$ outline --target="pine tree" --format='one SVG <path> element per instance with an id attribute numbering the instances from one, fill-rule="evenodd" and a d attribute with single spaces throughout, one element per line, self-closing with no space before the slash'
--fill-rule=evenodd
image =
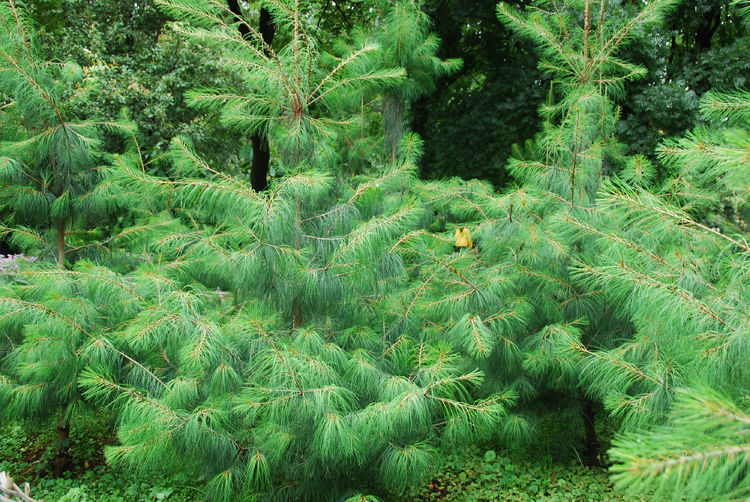
<path id="1" fill-rule="evenodd" d="M 66 235 L 75 221 L 106 213 L 108 198 L 94 190 L 99 179 L 97 165 L 104 155 L 100 141 L 102 128 L 132 134 L 131 126 L 124 122 L 104 122 L 92 119 L 82 120 L 73 116 L 72 111 L 80 90 L 77 85 L 82 79 L 82 69 L 73 63 L 61 64 L 39 60 L 34 32 L 24 10 L 13 0 L 0 4 L 0 20 L 5 27 L 0 37 L 0 90 L 7 101 L 2 110 L 2 129 L 5 140 L 0 146 L 0 183 L 3 189 L 1 202 L 5 213 L 10 212 L 9 220 L 3 227 L 3 234 L 10 234 L 14 244 L 25 251 L 40 251 L 50 248 L 55 249 L 58 263 L 63 268 L 69 246 L 66 242 Z M 54 233 L 52 246 L 47 246 L 47 229 Z"/>
<path id="2" fill-rule="evenodd" d="M 277 170 L 293 172 L 302 161 L 330 163 L 328 146 L 351 118 L 341 114 L 341 109 L 346 108 L 353 94 L 358 98 L 365 87 L 380 87 L 397 82 L 404 77 L 404 69 L 396 67 L 378 69 L 373 60 L 379 47 L 369 40 L 355 40 L 353 49 L 339 43 L 332 52 L 323 52 L 304 20 L 299 0 L 276 0 L 264 2 L 279 33 L 275 38 L 288 41 L 277 50 L 267 44 L 260 32 L 246 22 L 247 36 L 243 36 L 235 27 L 237 17 L 220 0 L 159 0 L 159 4 L 170 14 L 188 22 L 175 25 L 179 33 L 215 47 L 228 71 L 237 74 L 239 85 L 229 88 L 204 88 L 195 90 L 188 95 L 189 103 L 202 111 L 219 112 L 223 123 L 244 133 L 262 132 L 267 134 L 278 160 Z"/>
<path id="3" fill-rule="evenodd" d="M 258 194 L 244 182 L 221 173 L 202 162 L 184 139 L 173 142 L 176 182 L 150 176 L 124 162 L 108 173 L 134 206 L 145 204 L 161 213 L 125 233 L 134 251 L 141 249 L 161 263 L 158 274 L 165 287 L 158 304 L 137 313 L 114 337 L 164 384 L 145 386 L 92 366 L 81 379 L 88 399 L 116 403 L 121 424 L 118 433 L 122 445 L 108 449 L 108 461 L 131 468 L 165 467 L 206 476 L 211 497 L 227 501 L 247 492 L 285 500 L 341 500 L 362 494 L 397 492 L 426 472 L 434 460 L 439 437 L 448 442 L 485 435 L 503 421 L 516 396 L 512 391 L 478 394 L 484 376 L 464 360 L 455 349 L 427 331 L 396 332 L 387 328 L 389 297 L 405 285 L 408 275 L 393 245 L 423 222 L 424 208 L 402 194 L 413 185 L 417 140 L 403 146 L 406 158 L 378 176 L 361 176 L 353 186 L 332 183 L 329 174 L 311 169 L 275 182 L 266 194 Z M 171 284 L 185 284 L 178 291 Z"/>
<path id="4" fill-rule="evenodd" d="M 678 395 L 670 413 L 668 423 L 651 430 L 632 433 L 617 439 L 611 452 L 611 458 L 617 463 L 611 468 L 617 485 L 634 493 L 650 490 L 659 495 L 674 498 L 680 496 L 699 500 L 709 494 L 713 500 L 731 500 L 746 499 L 750 490 L 747 474 L 747 463 L 750 458 L 750 415 L 731 398 L 708 387 L 698 385 L 683 389 Z"/>
<path id="5" fill-rule="evenodd" d="M 79 377 L 86 368 L 93 366 L 139 381 L 154 378 L 152 373 L 118 348 L 109 337 L 109 332 L 139 309 L 146 307 L 158 291 L 148 289 L 150 283 L 145 276 L 137 277 L 119 274 L 107 268 L 82 260 L 70 270 L 62 270 L 43 262 L 16 272 L 0 289 L 0 316 L 3 333 L 1 371 L 0 401 L 3 405 L 3 415 L 15 418 L 44 419 L 52 417 L 57 425 L 57 436 L 52 464 L 55 474 L 59 477 L 70 463 L 67 453 L 71 423 L 90 410 L 90 404 L 81 393 Z"/>
<path id="6" fill-rule="evenodd" d="M 635 193 L 617 202 L 628 206 L 644 227 L 654 226 L 654 212 L 658 215 L 660 238 L 650 243 L 664 259 L 652 265 L 647 295 L 659 296 L 660 308 L 640 306 L 643 318 L 670 318 L 679 324 L 668 330 L 661 329 L 658 348 L 666 347 L 671 350 L 660 357 L 670 357 L 680 364 L 671 380 L 684 386 L 678 394 L 665 424 L 653 430 L 639 430 L 619 438 L 611 451 L 614 477 L 618 484 L 639 491 L 655 489 L 660 493 L 691 497 L 709 493 L 720 499 L 745 498 L 750 492 L 746 467 L 749 453 L 746 401 L 748 395 L 747 328 L 750 295 L 747 278 L 750 249 L 747 243 L 747 211 L 750 204 L 750 164 L 747 153 L 750 142 L 750 96 L 745 90 L 732 93 L 710 92 L 702 98 L 701 109 L 710 126 L 699 127 L 685 137 L 666 141 L 660 148 L 660 158 L 672 173 L 656 196 Z"/>
<path id="7" fill-rule="evenodd" d="M 17 223 L 24 214 L 26 185 L 67 211 L 119 206 L 134 223 L 109 239 L 96 264 L 82 259 L 64 269 L 45 260 L 1 276 L 0 309 L 0 407 L 11 417 L 55 416 L 61 431 L 57 456 L 63 469 L 66 427 L 87 407 L 109 407 L 116 415 L 119 444 L 106 448 L 108 462 L 128 469 L 182 472 L 204 481 L 210 500 L 386 500 L 427 473 L 441 448 L 479 439 L 502 440 L 513 446 L 534 438 L 533 414 L 555 394 L 580 415 L 588 463 L 599 461 L 594 419 L 600 406 L 620 433 L 611 452 L 619 485 L 689 496 L 710 488 L 721 496 L 746 496 L 748 268 L 748 93 L 710 93 L 702 102 L 708 125 L 662 145 L 658 155 L 669 176 L 659 178 L 647 158 L 623 156 L 614 137 L 623 83 L 643 73 L 616 54 L 641 25 L 658 20 L 672 1 L 649 2 L 632 18 L 607 1 L 540 2 L 524 13 L 500 4 L 498 14 L 509 27 L 539 43 L 543 68 L 553 78 L 541 133 L 517 151 L 509 167 L 519 185 L 501 194 L 480 181 L 418 181 L 415 168 L 423 145 L 416 135 L 404 134 L 391 162 L 347 179 L 335 149 L 348 132 L 350 112 L 374 89 L 421 88 L 412 70 L 384 69 L 375 43 L 332 56 L 319 48 L 297 1 L 266 2 L 278 27 L 278 44 L 271 48 L 258 34 L 240 35 L 235 15 L 219 1 L 161 0 L 181 32 L 216 48 L 242 84 L 232 89 L 198 89 L 190 95 L 195 106 L 220 113 L 225 124 L 247 132 L 267 131 L 279 165 L 286 171 L 263 192 L 205 162 L 187 138 L 172 140 L 167 177 L 147 172 L 137 150 L 113 157 L 112 165 L 93 169 L 102 157 L 96 122 L 53 122 L 74 90 L 55 75 L 61 66 L 35 62 L 24 44 L 33 42 L 13 1 L 3 5 L 8 30 L 0 48 L 7 64 L 0 77 L 10 99 L 4 132 L 19 139 L 6 145 L 9 203 Z M 37 168 L 41 180 L 55 179 L 54 161 L 68 152 L 90 176 L 71 169 L 70 197 L 21 179 Z M 426 83 L 435 76 L 434 40 L 426 32 L 411 35 L 424 46 Z M 33 126 L 36 115 L 13 112 L 38 103 L 41 129 L 10 126 L 12 117 L 24 117 Z M 77 132 L 78 144 L 60 131 Z"/>
<path id="8" fill-rule="evenodd" d="M 522 187 L 499 196 L 480 183 L 426 184 L 424 195 L 430 205 L 456 227 L 469 226 L 478 250 L 453 253 L 449 239 L 455 227 L 446 224 L 448 235 L 414 235 L 404 239 L 421 270 L 410 297 L 404 297 L 405 317 L 425 318 L 440 336 L 446 336 L 469 356 L 484 360 L 482 367 L 496 386 L 512 384 L 529 406 L 538 392 L 549 389 L 562 393 L 567 401 L 580 409 L 585 433 L 587 462 L 597 463 L 598 446 L 594 426 L 595 400 L 607 402 L 588 379 L 590 361 L 600 361 L 601 366 L 619 368 L 619 362 L 601 351 L 619 346 L 633 330 L 626 321 L 616 318 L 603 290 L 590 290 L 572 274 L 571 265 L 599 251 L 578 225 L 598 228 L 596 195 L 607 176 L 623 162 L 614 136 L 617 114 L 611 98 L 620 92 L 624 81 L 641 75 L 642 70 L 616 58 L 616 52 L 639 25 L 658 20 L 670 2 L 651 2 L 632 19 L 610 15 L 607 2 L 544 2 L 522 14 L 502 4 L 498 7 L 499 16 L 514 30 L 539 42 L 543 58 L 541 65 L 554 79 L 549 101 L 540 109 L 545 122 L 543 131 L 525 152 L 520 151 L 509 167 Z M 503 434 L 512 441 L 529 436 L 530 424 L 522 414 L 510 420 Z"/>
<path id="9" fill-rule="evenodd" d="M 414 164 L 422 149 L 417 137 L 406 137 L 397 163 L 346 184 L 333 177 L 337 166 L 325 162 L 326 126 L 336 122 L 314 113 L 312 107 L 341 91 L 364 91 L 355 82 L 392 80 L 403 72 L 368 70 L 361 58 L 369 49 L 339 61 L 315 83 L 319 62 L 295 6 L 272 4 L 278 25 L 292 41 L 273 58 L 238 38 L 214 3 L 168 2 L 169 11 L 190 16 L 197 26 L 179 28 L 189 35 L 220 43 L 222 35 L 232 39 L 233 63 L 243 63 L 255 94 L 224 96 L 205 90 L 194 93 L 194 101 L 220 108 L 226 121 L 248 127 L 267 127 L 288 173 L 259 195 L 246 183 L 206 164 L 185 138 L 173 140 L 171 181 L 144 173 L 134 156 L 122 156 L 107 173 L 107 182 L 142 220 L 117 239 L 133 253 L 145 253 L 156 266 L 152 273 L 161 285 L 158 302 L 137 312 L 109 335 L 113 341 L 148 370 L 142 381 L 122 377 L 107 367 L 89 366 L 81 380 L 87 399 L 114 404 L 121 422 L 117 432 L 122 444 L 107 450 L 108 461 L 131 468 L 165 468 L 191 472 L 206 477 L 210 497 L 227 501 L 248 494 L 283 500 L 340 500 L 399 491 L 425 473 L 433 462 L 439 441 L 453 442 L 484 435 L 503 422 L 517 395 L 507 388 L 479 393 L 484 376 L 449 344 L 424 330 L 389 329 L 392 299 L 408 282 L 409 272 L 396 248 L 401 239 L 427 222 L 423 204 L 405 194 L 415 185 Z M 263 96 L 277 108 L 257 108 L 249 118 L 243 114 Z M 287 116 L 286 98 L 303 107 Z M 302 87 L 287 96 L 286 78 Z M 293 64 L 297 57 L 311 66 Z"/>
<path id="10" fill-rule="evenodd" d="M 385 68 L 393 67 L 405 69 L 408 78 L 386 88 L 383 93 L 383 107 L 382 111 L 386 153 L 391 162 L 395 162 L 398 155 L 397 149 L 404 131 L 404 124 L 408 105 L 421 96 L 434 90 L 438 78 L 456 71 L 461 67 L 462 61 L 458 59 L 441 60 L 437 55 L 440 43 L 439 39 L 431 30 L 432 26 L 429 18 L 418 1 L 414 0 L 383 1 L 378 0 L 374 3 L 380 17 L 376 25 L 378 42 L 380 46 L 379 59 Z"/>
<path id="11" fill-rule="evenodd" d="M 46 62 L 38 59 L 35 35 L 24 9 L 13 0 L 0 4 L 0 20 L 5 28 L 0 35 L 0 88 L 6 101 L 2 111 L 2 129 L 5 140 L 0 146 L 0 174 L 2 211 L 7 220 L 2 229 L 2 235 L 10 235 L 12 244 L 27 252 L 41 253 L 55 248 L 58 268 L 65 269 L 73 225 L 104 214 L 117 204 L 107 196 L 106 187 L 97 184 L 100 177 L 97 164 L 104 156 L 100 141 L 102 128 L 132 134 L 131 127 L 125 122 L 105 122 L 94 120 L 77 120 L 72 114 L 82 70 L 75 65 Z M 108 344 L 102 334 L 107 322 L 100 317 L 121 310 L 115 303 L 128 299 L 115 294 L 120 280 L 90 264 L 82 264 L 70 272 L 50 270 L 46 262 L 39 261 L 38 265 L 10 275 L 0 294 L 0 307 L 5 334 L 0 368 L 5 376 L 1 392 L 6 405 L 3 413 L 18 418 L 57 417 L 57 437 L 53 467 L 58 476 L 66 466 L 70 422 L 84 407 L 78 388 L 78 374 Z M 73 236 L 79 252 L 92 245 L 85 231 Z M 104 282 L 96 287 L 92 283 L 94 277 Z M 52 235 L 53 245 L 48 244 L 48 230 Z M 120 357 L 115 349 L 109 360 Z"/>

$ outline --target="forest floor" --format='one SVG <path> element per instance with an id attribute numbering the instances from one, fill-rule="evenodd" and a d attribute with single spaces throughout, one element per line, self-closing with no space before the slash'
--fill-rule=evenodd
<path id="1" fill-rule="evenodd" d="M 109 435 L 105 417 L 85 421 L 71 430 L 69 450 L 73 465 L 65 477 L 56 479 L 48 475 L 55 429 L 32 424 L 13 423 L 0 425 L 0 471 L 7 471 L 18 481 L 31 483 L 31 495 L 46 502 L 195 502 L 203 500 L 199 480 L 192 480 L 185 476 L 166 476 L 156 473 L 145 476 L 106 465 L 103 454 L 103 445 L 116 443 L 116 438 Z M 548 454 L 542 455 L 538 451 L 516 452 L 488 449 L 474 446 L 460 451 L 446 452 L 430 477 L 391 502 L 415 502 L 434 501 L 453 502 L 528 501 L 607 501 L 652 500 L 627 497 L 613 487 L 605 468 L 589 468 L 575 460 L 563 461 Z"/>
<path id="2" fill-rule="evenodd" d="M 517 452 L 486 450 L 471 447 L 463 451 L 449 454 L 443 457 L 443 465 L 437 468 L 431 480 L 405 495 L 403 502 L 439 501 L 446 502 L 547 501 L 627 501 L 654 500 L 649 497 L 643 498 L 628 496 L 614 488 L 606 468 L 587 467 L 575 461 L 564 462 L 552 460 L 550 456 L 541 456 L 532 452 Z"/>

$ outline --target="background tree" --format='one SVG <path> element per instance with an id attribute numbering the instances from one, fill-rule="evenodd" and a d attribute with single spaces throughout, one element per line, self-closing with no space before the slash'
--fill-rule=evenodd
<path id="1" fill-rule="evenodd" d="M 413 129 L 425 140 L 425 154 L 420 166 L 421 175 L 430 179 L 457 176 L 467 179 L 477 178 L 487 180 L 497 186 L 504 186 L 510 179 L 505 167 L 513 145 L 533 136 L 538 130 L 538 104 L 543 101 L 548 89 L 548 77 L 537 68 L 537 57 L 532 43 L 518 35 L 498 20 L 495 14 L 497 2 L 493 0 L 424 1 L 423 9 L 431 18 L 434 31 L 442 42 L 436 55 L 443 59 L 460 58 L 463 62 L 461 69 L 439 80 L 436 90 L 417 99 L 411 107 Z"/>
<path id="2" fill-rule="evenodd" d="M 76 86 L 82 76 L 81 68 L 74 63 L 62 64 L 39 60 L 36 41 L 24 11 L 10 0 L 0 8 L 0 18 L 7 27 L 0 40 L 0 88 L 8 101 L 2 111 L 4 140 L 0 147 L 2 166 L 0 174 L 3 187 L 2 204 L 9 221 L 4 228 L 16 245 L 24 250 L 45 248 L 47 240 L 43 232 L 53 230 L 55 246 L 58 265 L 64 268 L 67 250 L 66 235 L 74 222 L 84 223 L 107 208 L 106 198 L 99 197 L 95 189 L 99 178 L 98 164 L 104 156 L 101 141 L 101 128 L 132 134 L 132 128 L 124 122 L 79 119 L 74 113 L 79 90 Z"/>
<path id="3" fill-rule="evenodd" d="M 262 191 L 266 189 L 269 164 L 270 160 L 270 149 L 267 136 L 260 131 L 256 131 L 251 137 L 251 142 L 253 151 L 252 163 L 250 168 L 252 185 L 256 191 Z M 269 9 L 265 7 L 260 7 L 259 20 L 257 33 L 260 34 L 263 50 L 270 56 L 270 48 L 272 44 L 275 31 L 275 26 Z M 235 0 L 228 0 L 228 4 L 229 8 L 235 16 L 238 23 L 238 29 L 241 35 L 245 38 L 251 38 L 251 30 L 247 25 L 239 3 Z"/>
<path id="4" fill-rule="evenodd" d="M 378 27 L 380 50 L 380 57 L 384 68 L 404 68 L 408 78 L 384 91 L 384 100 L 382 113 L 386 152 L 392 163 L 396 161 L 398 154 L 397 149 L 404 131 L 404 124 L 409 104 L 421 96 L 435 90 L 435 82 L 440 77 L 454 72 L 460 68 L 461 59 L 442 60 L 437 56 L 440 40 L 433 31 L 429 17 L 422 11 L 420 3 L 414 0 L 394 1 L 376 2 L 375 6 L 380 16 Z"/>
<path id="5" fill-rule="evenodd" d="M 701 121 L 699 110 L 700 99 L 709 89 L 724 90 L 745 86 L 750 79 L 750 68 L 743 55 L 750 48 L 747 29 L 740 21 L 736 8 L 730 1 L 710 1 L 682 2 L 674 8 L 661 24 L 649 27 L 622 54 L 628 60 L 637 61 L 648 69 L 649 73 L 645 78 L 628 84 L 626 88 L 627 98 L 621 101 L 623 110 L 618 137 L 626 144 L 629 153 L 647 155 L 653 162 L 657 144 L 668 137 L 685 133 Z M 626 8 L 636 8 L 626 4 Z"/>
<path id="6" fill-rule="evenodd" d="M 171 138 L 180 134 L 185 135 L 207 152 L 207 158 L 229 172 L 239 172 L 250 158 L 249 148 L 236 148 L 242 144 L 242 136 L 221 125 L 216 115 L 205 115 L 188 106 L 185 100 L 185 92 L 209 82 L 221 86 L 233 78 L 218 66 L 212 50 L 176 34 L 169 23 L 169 19 L 158 7 L 155 0 L 146 0 L 142 2 L 55 0 L 33 0 L 27 4 L 40 29 L 37 39 L 41 57 L 46 60 L 76 62 L 83 70 L 83 79 L 88 89 L 87 95 L 78 100 L 76 114 L 84 116 L 92 111 L 108 120 L 118 120 L 124 107 L 137 127 L 136 136 L 148 170 L 165 173 L 167 168 L 161 158 L 168 148 Z M 103 138 L 105 150 L 122 152 L 126 147 L 121 136 L 107 134 Z"/>

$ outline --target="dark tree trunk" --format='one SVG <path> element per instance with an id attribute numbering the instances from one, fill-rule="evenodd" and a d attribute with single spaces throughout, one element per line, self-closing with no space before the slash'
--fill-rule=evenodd
<path id="1" fill-rule="evenodd" d="M 267 135 L 258 131 L 251 136 L 251 142 L 253 150 L 253 157 L 251 165 L 251 184 L 254 190 L 259 192 L 264 191 L 267 187 L 267 179 L 270 160 L 270 150 Z M 275 26 L 270 11 L 263 6 L 260 11 L 259 30 L 266 53 L 269 54 L 265 47 L 271 45 L 275 34 Z M 238 29 L 240 33 L 244 38 L 252 40 L 251 31 L 244 19 L 238 0 L 227 0 L 228 6 L 239 24 Z"/>
<path id="2" fill-rule="evenodd" d="M 585 430 L 585 438 L 584 461 L 588 466 L 597 467 L 601 465 L 598 456 L 600 446 L 595 428 L 595 410 L 593 400 L 582 396 L 581 401 L 581 409 Z"/>
<path id="3" fill-rule="evenodd" d="M 70 459 L 68 453 L 68 445 L 70 432 L 69 429 L 69 424 L 63 419 L 57 424 L 57 436 L 55 448 L 55 454 L 52 462 L 53 472 L 55 477 L 62 477 L 65 470 L 68 470 Z"/>
<path id="4" fill-rule="evenodd" d="M 264 191 L 267 187 L 267 179 L 270 160 L 270 152 L 268 139 L 266 134 L 256 133 L 251 136 L 251 141 L 253 149 L 253 156 L 251 166 L 251 184 L 253 189 L 258 192 Z"/>
<path id="5" fill-rule="evenodd" d="M 721 23 L 721 14 L 720 7 L 717 6 L 710 14 L 702 18 L 696 33 L 696 45 L 701 51 L 711 49 L 711 43 L 713 36 Z"/>

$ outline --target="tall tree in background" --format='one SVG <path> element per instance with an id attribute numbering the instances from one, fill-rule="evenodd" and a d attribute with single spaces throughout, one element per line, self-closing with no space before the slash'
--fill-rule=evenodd
<path id="1" fill-rule="evenodd" d="M 253 155 L 251 167 L 251 181 L 253 189 L 260 192 L 266 189 L 270 158 L 270 148 L 267 135 L 260 131 L 256 131 L 251 136 Z M 260 41 L 263 45 L 262 49 L 267 56 L 271 56 L 270 49 L 273 42 L 275 27 L 270 11 L 267 7 L 261 6 L 260 10 L 258 31 L 260 35 Z M 237 0 L 227 0 L 231 12 L 235 15 L 240 33 L 245 39 L 252 40 L 251 31 L 246 22 L 240 6 Z"/>
<path id="2" fill-rule="evenodd" d="M 701 97 L 711 89 L 724 90 L 747 86 L 750 81 L 750 66 L 745 55 L 750 51 L 750 30 L 742 23 L 736 6 L 730 0 L 700 0 L 679 3 L 660 24 L 648 28 L 622 53 L 628 60 L 637 61 L 650 71 L 645 78 L 627 85 L 625 99 L 621 100 L 622 116 L 618 136 L 625 144 L 629 153 L 646 155 L 654 162 L 658 143 L 670 136 L 683 134 L 702 121 L 699 109 Z M 661 172 L 659 164 L 655 164 L 659 175 L 667 178 L 668 173 Z M 624 3 L 625 10 L 638 8 L 628 3 Z"/>
<path id="3" fill-rule="evenodd" d="M 400 67 L 405 69 L 408 78 L 384 91 L 383 116 L 383 127 L 385 135 L 386 153 L 393 163 L 398 157 L 398 146 L 403 134 L 408 106 L 419 97 L 434 90 L 437 78 L 456 71 L 461 67 L 461 60 L 455 59 L 441 60 L 437 55 L 440 44 L 440 40 L 432 30 L 432 24 L 429 18 L 422 10 L 421 2 L 415 0 L 379 1 L 375 3 L 381 17 L 377 37 L 380 47 L 380 56 L 384 68 Z"/>
<path id="4" fill-rule="evenodd" d="M 538 59 L 532 43 L 518 35 L 500 22 L 495 15 L 496 0 L 427 0 L 421 6 L 431 18 L 435 33 L 442 39 L 438 55 L 442 59 L 459 58 L 463 60 L 462 69 L 440 79 L 436 90 L 417 99 L 411 107 L 414 129 L 425 141 L 425 153 L 420 169 L 423 176 L 431 179 L 454 176 L 487 180 L 500 188 L 511 179 L 505 167 L 513 145 L 533 136 L 538 130 L 538 103 L 543 102 L 550 78 L 537 68 Z M 516 6 L 529 2 L 510 2 Z"/>
<path id="5" fill-rule="evenodd" d="M 617 113 L 611 98 L 621 94 L 625 82 L 645 74 L 645 69 L 619 58 L 618 53 L 637 27 L 658 21 L 669 6 L 669 1 L 651 2 L 633 17 L 620 19 L 608 11 L 608 1 L 540 2 L 523 15 L 505 3 L 498 4 L 498 17 L 514 31 L 535 41 L 541 53 L 540 68 L 553 78 L 550 99 L 539 111 L 545 119 L 532 154 L 511 159 L 508 169 L 522 185 L 522 189 L 509 197 L 516 211 L 508 225 L 521 231 L 521 236 L 530 231 L 526 247 L 519 241 L 518 264 L 534 274 L 541 274 L 539 287 L 545 300 L 535 302 L 539 317 L 548 323 L 526 340 L 525 369 L 549 388 L 569 393 L 579 402 L 585 431 L 585 460 L 591 465 L 598 465 L 598 440 L 595 428 L 595 405 L 593 392 L 581 392 L 584 375 L 575 360 L 590 347 L 613 347 L 624 328 L 609 316 L 606 300 L 595 295 L 587 297 L 571 275 L 567 264 L 579 260 L 589 249 L 576 231 L 566 235 L 558 227 L 560 221 L 584 220 L 597 213 L 596 197 L 602 182 L 611 174 L 614 163 L 619 161 L 619 146 L 615 139 Z M 531 195 L 535 200 L 531 203 L 523 201 Z M 538 197 L 525 190 L 540 191 Z M 565 298 L 558 306 L 555 298 Z"/>

